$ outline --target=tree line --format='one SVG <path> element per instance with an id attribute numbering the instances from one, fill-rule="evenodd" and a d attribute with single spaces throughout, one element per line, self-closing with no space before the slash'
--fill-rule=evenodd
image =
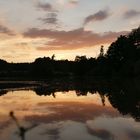
<path id="1" fill-rule="evenodd" d="M 84 55 L 85 56 L 76 56 L 74 61 L 66 60 L 55 60 L 55 54 L 51 57 L 47 57 L 39 58 L 35 59 L 35 61 L 30 63 L 9 63 L 4 60 L 0 60 L 0 78 L 31 78 L 62 77 L 66 76 L 71 77 L 76 77 L 74 76 L 83 77 L 140 77 L 140 27 L 137 27 L 139 28 L 133 30 L 127 35 L 122 35 L 117 38 L 117 40 L 112 43 L 111 44 L 106 52 L 104 52 L 104 46 L 101 46 L 100 51 L 100 53 L 97 58 L 93 58 L 93 57 L 88 58 Z"/>

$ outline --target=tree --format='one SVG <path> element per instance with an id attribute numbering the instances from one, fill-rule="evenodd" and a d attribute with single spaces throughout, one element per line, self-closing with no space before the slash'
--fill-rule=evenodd
<path id="1" fill-rule="evenodd" d="M 133 31 L 127 35 L 121 35 L 116 41 L 111 44 L 107 51 L 106 56 L 107 59 L 109 63 L 108 67 L 112 70 L 112 72 L 120 75 L 120 74 L 124 76 L 133 76 L 134 72 L 134 66 L 137 60 L 139 60 L 140 52 L 140 47 L 139 49 L 140 43 L 140 27 L 136 28 L 138 29 L 131 30 Z"/>
<path id="2" fill-rule="evenodd" d="M 137 29 L 133 29 L 132 31 L 128 36 L 129 40 L 133 43 L 134 46 L 135 44 L 135 47 L 140 47 L 140 25 Z"/>
<path id="3" fill-rule="evenodd" d="M 75 59 L 76 62 L 84 61 L 88 60 L 87 59 L 86 55 L 82 55 L 84 56 L 76 56 Z"/>
<path id="4" fill-rule="evenodd" d="M 116 41 L 112 43 L 107 51 L 107 54 L 106 54 L 109 60 L 113 60 L 111 61 L 116 62 L 118 63 L 134 59 L 136 58 L 136 54 L 138 50 L 137 50 L 140 45 L 140 27 L 136 28 L 138 29 L 131 30 L 133 31 L 128 35 L 126 36 L 122 35 L 124 36 L 121 35 Z"/>
<path id="5" fill-rule="evenodd" d="M 55 54 L 53 54 L 51 58 L 51 60 L 54 60 L 55 56 Z"/>
<path id="6" fill-rule="evenodd" d="M 100 52 L 99 57 L 103 57 L 104 55 L 104 46 L 102 45 L 100 49 Z"/>

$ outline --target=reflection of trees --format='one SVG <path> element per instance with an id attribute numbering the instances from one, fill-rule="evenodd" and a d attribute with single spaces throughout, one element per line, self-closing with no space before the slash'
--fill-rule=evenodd
<path id="1" fill-rule="evenodd" d="M 131 83 L 128 83 L 124 85 L 119 90 L 115 92 L 112 90 L 113 91 L 107 94 L 109 100 L 113 107 L 117 108 L 121 114 L 122 113 L 123 115 L 127 115 L 127 114 L 132 116 L 136 121 L 140 121 L 140 97 L 139 90 L 136 88 L 135 87 L 134 83 L 130 82 Z"/>
<path id="2" fill-rule="evenodd" d="M 110 92 L 109 96 L 109 100 L 113 107 L 117 108 L 121 114 L 122 113 L 124 115 L 130 114 L 131 115 L 138 121 L 140 121 L 140 102 L 139 98 L 135 97 L 132 95 L 128 94 L 124 92 L 119 92 L 116 94 L 111 94 Z"/>
<path id="3" fill-rule="evenodd" d="M 19 121 L 15 116 L 13 111 L 12 110 L 9 114 L 10 116 L 14 121 L 15 122 L 19 132 L 18 133 L 18 134 L 21 139 L 21 140 L 25 140 L 25 134 L 30 130 L 37 126 L 37 124 L 32 124 L 31 126 L 27 127 L 21 126 L 21 123 L 20 125 Z"/>
<path id="4" fill-rule="evenodd" d="M 103 107 L 104 105 L 105 107 L 105 96 L 101 94 L 100 95 Z"/>
<path id="5" fill-rule="evenodd" d="M 105 105 L 105 96 L 108 97 L 109 100 L 113 107 L 118 109 L 119 112 L 124 115 L 128 115 L 126 114 L 133 116 L 138 122 L 140 119 L 140 90 L 139 83 L 140 82 L 131 80 L 123 81 L 121 78 L 121 82 L 119 81 L 109 82 L 98 80 L 99 81 L 94 80 L 78 79 L 75 80 L 70 82 L 69 82 L 65 80 L 56 81 L 52 81 L 48 84 L 44 86 L 38 86 L 33 89 L 36 93 L 37 95 L 42 96 L 42 95 L 47 96 L 53 96 L 55 99 L 56 95 L 56 92 L 67 92 L 71 90 L 75 90 L 77 96 L 87 96 L 87 94 L 94 94 L 98 93 L 100 95 L 101 99 L 103 105 Z M 0 93 L 1 96 L 7 93 L 7 90 L 1 90 Z"/>
<path id="6" fill-rule="evenodd" d="M 2 95 L 7 94 L 8 91 L 6 90 L 0 90 L 0 96 L 4 96 Z"/>
<path id="7" fill-rule="evenodd" d="M 48 94 L 48 96 L 53 95 L 55 91 L 52 89 L 51 89 L 44 87 L 38 87 L 33 90 L 37 93 L 36 94 L 40 96 L 43 95 L 47 96 Z"/>
<path id="8" fill-rule="evenodd" d="M 81 82 L 77 81 L 71 85 L 67 85 L 63 86 L 61 82 L 60 86 L 57 82 L 57 87 L 56 85 L 53 87 L 44 87 L 35 89 L 35 91 L 37 94 L 38 95 L 51 95 L 55 97 L 55 95 L 54 93 L 58 91 L 65 91 L 66 86 L 67 87 L 67 91 L 70 90 L 75 90 L 77 96 L 87 96 L 88 93 L 93 94 L 99 93 L 103 106 L 105 105 L 105 96 L 107 96 L 110 102 L 114 108 L 117 108 L 120 113 L 124 115 L 130 115 L 136 119 L 138 122 L 140 119 L 140 98 L 138 86 L 136 86 L 137 82 L 129 81 L 125 82 L 127 81 L 119 82 L 121 81 L 116 82 L 109 84 L 111 83 L 101 82 L 97 83 L 89 81 L 88 82 L 85 80 L 81 80 Z"/>
<path id="9" fill-rule="evenodd" d="M 76 95 L 79 96 L 87 96 L 88 91 L 86 90 L 76 90 Z"/>

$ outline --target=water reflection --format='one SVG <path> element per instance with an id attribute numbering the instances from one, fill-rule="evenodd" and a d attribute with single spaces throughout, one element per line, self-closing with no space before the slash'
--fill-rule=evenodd
<path id="1" fill-rule="evenodd" d="M 18 120 L 15 116 L 13 111 L 12 110 L 9 114 L 11 118 L 12 118 L 16 125 L 19 131 L 18 133 L 17 133 L 20 138 L 21 136 L 21 140 L 25 140 L 25 134 L 32 129 L 38 125 L 36 124 L 32 125 L 28 127 L 21 126 Z"/>
<path id="2" fill-rule="evenodd" d="M 47 139 L 52 140 L 67 140 L 71 139 L 76 140 L 80 139 L 81 140 L 118 140 L 122 139 L 129 140 L 136 140 L 140 139 L 140 127 L 139 123 L 140 117 L 140 102 L 139 87 L 131 89 L 132 84 L 128 86 L 122 85 L 115 85 L 105 84 L 101 85 L 92 83 L 88 85 L 80 82 L 81 83 L 73 83 L 73 85 L 69 84 L 64 86 L 57 84 L 53 86 L 44 85 L 40 86 L 31 87 L 22 90 L 4 89 L 0 91 L 1 96 L 0 99 L 0 139 L 5 140 L 20 140 L 20 137 L 17 137 L 16 133 L 20 132 L 16 126 L 15 122 L 7 115 L 12 110 L 14 110 L 21 127 L 22 126 L 25 128 L 32 128 L 33 124 L 37 124 L 38 125 L 25 134 L 27 140 L 36 140 L 40 139 L 45 140 Z"/>

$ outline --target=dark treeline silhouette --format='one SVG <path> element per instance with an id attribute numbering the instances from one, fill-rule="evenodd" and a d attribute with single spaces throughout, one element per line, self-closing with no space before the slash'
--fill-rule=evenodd
<path id="1" fill-rule="evenodd" d="M 88 58 L 85 56 L 76 56 L 74 61 L 64 60 L 55 60 L 55 54 L 51 57 L 37 58 L 34 62 L 30 63 L 9 63 L 3 60 L 0 60 L 0 78 L 3 79 L 17 78 L 34 79 L 54 77 L 63 77 L 67 76 L 69 77 L 82 76 L 89 77 L 87 76 L 98 77 L 140 77 L 140 27 L 137 27 L 139 28 L 133 30 L 130 34 L 126 35 L 122 35 L 114 42 L 110 45 L 106 53 L 104 52 L 104 48 L 102 45 L 101 47 L 99 56 L 96 58 Z"/>

